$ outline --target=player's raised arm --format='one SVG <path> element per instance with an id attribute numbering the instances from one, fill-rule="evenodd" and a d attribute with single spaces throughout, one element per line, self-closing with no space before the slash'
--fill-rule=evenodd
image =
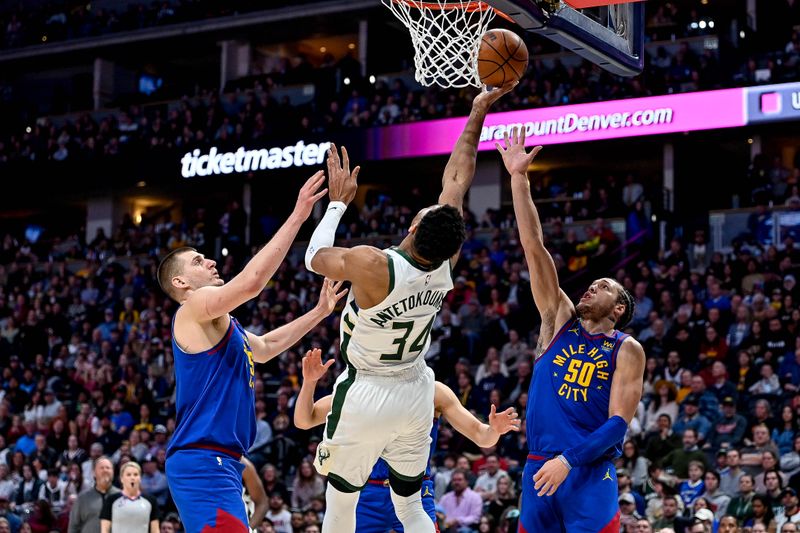
<path id="1" fill-rule="evenodd" d="M 496 413 L 495 405 L 491 406 L 489 417 L 489 424 L 484 424 L 463 407 L 453 391 L 448 386 L 436 381 L 434 401 L 435 406 L 453 427 L 457 431 L 471 440 L 481 448 L 488 448 L 495 445 L 501 436 L 511 431 L 520 431 L 520 421 L 514 408 L 509 408 L 500 413 Z"/>
<path id="2" fill-rule="evenodd" d="M 287 220 L 274 236 L 229 283 L 223 284 L 216 272 L 214 261 L 205 258 L 196 252 L 184 254 L 172 262 L 167 255 L 159 268 L 158 279 L 163 289 L 171 296 L 183 304 L 182 313 L 188 313 L 188 318 L 204 322 L 223 316 L 258 295 L 283 261 L 301 226 L 310 214 L 314 204 L 326 194 L 327 190 L 318 191 L 326 178 L 321 170 L 308 179 L 299 192 L 295 208 Z M 199 276 L 209 283 L 195 290 L 185 290 L 192 288 L 191 280 Z M 184 265 L 178 262 L 186 255 Z"/>
<path id="3" fill-rule="evenodd" d="M 240 462 L 244 464 L 245 468 L 242 474 L 244 484 L 250 497 L 254 504 L 254 510 L 249 523 L 251 529 L 258 529 L 261 524 L 269 506 L 269 501 L 261 481 L 255 467 L 251 461 L 242 455 Z"/>
<path id="4" fill-rule="evenodd" d="M 464 128 L 455 145 L 444 171 L 442 179 L 442 191 L 438 200 L 438 204 L 445 204 L 453 206 L 462 211 L 464 198 L 472 183 L 475 172 L 477 152 L 482 128 L 486 116 L 492 104 L 509 92 L 517 85 L 518 80 L 490 90 L 485 89 L 474 98 L 470 115 Z"/>
<path id="5" fill-rule="evenodd" d="M 278 328 L 259 336 L 247 332 L 255 362 L 264 363 L 291 347 L 322 320 L 333 312 L 339 300 L 347 294 L 348 289 L 340 290 L 343 282 L 335 282 L 325 278 L 317 305 L 309 312 Z"/>
<path id="6" fill-rule="evenodd" d="M 300 429 L 310 429 L 316 426 L 323 424 L 332 404 L 332 396 L 328 395 L 314 402 L 313 397 L 317 382 L 333 364 L 334 358 L 322 365 L 321 358 L 321 350 L 314 349 L 307 352 L 302 361 L 302 368 L 303 382 L 295 404 L 294 419 L 295 426 Z"/>
<path id="7" fill-rule="evenodd" d="M 350 170 L 349 156 L 346 148 L 342 147 L 342 156 L 340 160 L 337 147 L 332 144 L 327 157 L 330 202 L 325 214 L 312 235 L 305 256 L 305 263 L 307 268 L 332 280 L 358 282 L 353 284 L 354 295 L 359 305 L 369 306 L 382 300 L 388 292 L 389 284 L 388 260 L 382 250 L 369 246 L 359 246 L 351 248 L 333 247 L 335 233 L 341 218 L 350 202 L 354 199 L 357 189 L 357 177 L 361 167 Z"/>
<path id="8" fill-rule="evenodd" d="M 574 305 L 559 287 L 556 267 L 551 256 L 545 247 L 542 227 L 537 210 L 531 196 L 530 184 L 527 175 L 527 168 L 541 149 L 540 145 L 526 153 L 524 131 L 520 128 L 515 132 L 512 139 L 506 132 L 504 146 L 496 144 L 507 170 L 511 176 L 513 203 L 521 241 L 530 271 L 532 293 L 543 322 L 542 337 L 552 337 L 554 327 L 558 327 L 575 314 Z"/>

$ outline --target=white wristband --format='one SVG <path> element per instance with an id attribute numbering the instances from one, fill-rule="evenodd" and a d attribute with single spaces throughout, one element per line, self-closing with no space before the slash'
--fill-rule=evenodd
<path id="1" fill-rule="evenodd" d="M 557 456 L 557 460 L 558 459 L 566 466 L 569 471 L 570 469 L 571 471 L 572 467 L 564 456 L 560 454 L 560 455 Z"/>
<path id="2" fill-rule="evenodd" d="M 311 237 L 305 256 L 305 264 L 307 269 L 312 272 L 315 272 L 311 266 L 312 259 L 320 249 L 333 246 L 336 230 L 343 215 L 346 210 L 347 205 L 339 201 L 334 201 L 329 203 L 328 207 L 323 217 Z"/>

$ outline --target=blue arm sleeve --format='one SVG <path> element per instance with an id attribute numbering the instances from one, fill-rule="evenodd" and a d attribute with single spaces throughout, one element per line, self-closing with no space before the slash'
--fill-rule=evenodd
<path id="1" fill-rule="evenodd" d="M 613 416 L 606 421 L 603 425 L 593 432 L 580 444 L 563 452 L 564 457 L 572 467 L 589 464 L 598 459 L 610 448 L 619 442 L 624 439 L 628 425 L 621 416 Z"/>

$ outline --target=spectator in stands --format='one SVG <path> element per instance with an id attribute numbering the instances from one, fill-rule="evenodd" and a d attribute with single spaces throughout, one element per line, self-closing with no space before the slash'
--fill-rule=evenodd
<path id="1" fill-rule="evenodd" d="M 657 461 L 666 456 L 672 451 L 681 447 L 681 439 L 671 430 L 671 419 L 668 414 L 663 414 L 658 417 L 657 427 L 657 431 L 648 437 L 646 446 L 645 455 L 651 462 Z"/>
<path id="2" fill-rule="evenodd" d="M 690 520 L 679 515 L 679 510 L 677 498 L 672 495 L 667 495 L 662 498 L 661 510 L 662 508 L 662 516 L 654 521 L 653 526 L 654 530 L 662 530 L 669 528 L 675 531 L 682 531 L 689 524 Z"/>
<path id="3" fill-rule="evenodd" d="M 740 490 L 740 478 L 746 474 L 740 466 L 740 455 L 739 451 L 735 449 L 731 449 L 726 452 L 726 467 L 720 473 L 720 490 L 733 498 Z"/>
<path id="4" fill-rule="evenodd" d="M 292 533 L 291 518 L 291 513 L 287 510 L 281 493 L 277 491 L 270 493 L 269 507 L 265 518 L 270 521 L 274 528 L 276 533 Z"/>
<path id="5" fill-rule="evenodd" d="M 711 422 L 699 412 L 699 408 L 700 398 L 694 394 L 689 394 L 680 405 L 683 409 L 683 413 L 674 424 L 673 429 L 676 434 L 682 435 L 686 429 L 693 429 L 697 435 L 697 441 L 703 441 L 711 428 Z"/>
<path id="6" fill-rule="evenodd" d="M 142 492 L 154 498 L 160 506 L 165 506 L 169 491 L 166 476 L 158 467 L 158 463 L 155 456 L 151 454 L 145 457 L 142 468 L 141 483 Z"/>
<path id="7" fill-rule="evenodd" d="M 627 440 L 623 446 L 623 454 L 621 458 L 617 460 L 617 466 L 622 468 L 630 474 L 632 486 L 636 491 L 641 491 L 644 486 L 647 479 L 648 462 L 647 459 L 639 454 L 639 448 L 634 440 Z"/>
<path id="8" fill-rule="evenodd" d="M 719 401 L 716 396 L 710 391 L 706 389 L 706 383 L 700 375 L 695 375 L 691 377 L 691 393 L 699 398 L 699 410 L 702 415 L 713 423 L 719 418 Z"/>
<path id="9" fill-rule="evenodd" d="M 720 491 L 719 487 L 720 483 L 720 474 L 714 470 L 707 470 L 704 477 L 705 492 L 700 496 L 709 502 L 711 509 L 717 519 L 721 520 L 723 516 L 727 514 L 728 506 L 731 500 L 730 496 Z"/>
<path id="10" fill-rule="evenodd" d="M 788 523 L 795 524 L 800 524 L 800 511 L 798 495 L 795 489 L 788 487 L 783 490 L 781 502 L 783 506 L 782 512 L 776 515 L 776 524 L 778 531 L 783 531 L 783 526 Z"/>
<path id="11" fill-rule="evenodd" d="M 9 498 L 2 494 L 0 494 L 0 521 L 5 521 L 8 528 L 5 533 L 18 533 L 22 524 L 22 520 L 14 513 L 9 510 Z M 0 525 L 0 532 L 2 532 L 2 525 Z"/>
<path id="12" fill-rule="evenodd" d="M 307 460 L 303 460 L 300 464 L 294 480 L 291 500 L 293 508 L 305 511 L 309 508 L 313 498 L 324 494 L 325 486 L 322 480 L 316 472 L 311 462 Z"/>
<path id="13" fill-rule="evenodd" d="M 689 478 L 689 467 L 692 462 L 698 462 L 702 465 L 702 469 L 706 470 L 708 466 L 705 453 L 697 446 L 698 439 L 697 434 L 694 429 L 687 428 L 683 435 L 682 439 L 683 447 L 670 452 L 660 460 L 662 466 L 673 472 L 675 476 L 682 480 Z"/>
<path id="14" fill-rule="evenodd" d="M 645 417 L 645 431 L 652 432 L 657 429 L 658 419 L 660 415 L 665 414 L 669 416 L 670 420 L 677 420 L 678 416 L 678 406 L 675 401 L 677 393 L 675 385 L 670 381 L 662 379 L 654 383 L 655 396 L 648 408 Z"/>
<path id="15" fill-rule="evenodd" d="M 704 448 L 715 450 L 725 447 L 734 447 L 738 446 L 742 439 L 746 429 L 747 423 L 744 417 L 736 413 L 736 401 L 731 397 L 725 397 L 722 401 L 722 415 L 712 424 L 712 428 L 708 435 L 707 442 Z M 695 376 L 692 383 L 699 377 Z"/>
<path id="16" fill-rule="evenodd" d="M 771 452 L 777 458 L 779 454 L 777 447 L 770 439 L 770 435 L 768 427 L 764 424 L 760 424 L 752 427 L 752 444 L 741 450 L 742 459 L 741 464 L 749 474 L 758 474 L 762 470 L 761 465 L 764 452 Z"/>
<path id="17" fill-rule="evenodd" d="M 478 476 L 474 485 L 474 491 L 479 494 L 484 501 L 489 501 L 495 499 L 498 479 L 509 474 L 500 468 L 500 462 L 497 454 L 491 453 L 485 457 L 484 471 Z"/>
<path id="18" fill-rule="evenodd" d="M 466 473 L 462 470 L 457 470 L 452 473 L 451 482 L 452 490 L 443 495 L 439 503 L 445 515 L 445 531 L 449 533 L 466 533 L 472 530 L 472 526 L 479 522 L 483 504 L 480 496 L 468 487 Z"/>
<path id="19" fill-rule="evenodd" d="M 753 497 L 752 506 L 753 510 L 751 518 L 750 518 L 744 522 L 745 527 L 752 527 L 758 524 L 763 525 L 766 531 L 776 531 L 776 524 L 774 518 L 774 514 L 768 498 L 761 495 L 756 495 Z"/>
<path id="20" fill-rule="evenodd" d="M 753 499 L 756 494 L 754 490 L 754 481 L 752 476 L 744 474 L 739 481 L 739 487 L 738 494 L 732 498 L 728 506 L 729 514 L 735 517 L 740 523 L 744 523 L 752 517 L 753 511 Z"/>
<path id="21" fill-rule="evenodd" d="M 699 461 L 691 461 L 688 466 L 688 479 L 681 482 L 678 488 L 681 497 L 686 508 L 691 508 L 695 502 L 705 491 L 705 485 L 703 479 L 706 468 L 704 463 Z"/>
<path id="22" fill-rule="evenodd" d="M 106 497 L 121 492 L 112 485 L 114 471 L 112 462 L 106 456 L 100 456 L 93 461 L 93 473 L 95 482 L 93 488 L 81 494 L 74 503 L 70 512 L 69 527 L 69 533 L 95 533 L 100 530 L 100 514 Z"/>
<path id="23" fill-rule="evenodd" d="M 785 473 L 778 470 L 778 456 L 772 451 L 764 451 L 762 454 L 761 469 L 760 473 L 755 475 L 755 483 L 756 491 L 762 493 L 766 491 L 765 477 L 765 473 L 773 470 L 777 470 L 784 486 L 788 483 L 789 477 Z"/>

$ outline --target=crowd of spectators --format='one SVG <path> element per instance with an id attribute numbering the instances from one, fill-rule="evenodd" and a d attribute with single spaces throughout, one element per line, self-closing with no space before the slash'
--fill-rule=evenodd
<path id="1" fill-rule="evenodd" d="M 800 519 L 795 491 L 800 489 L 800 438 L 796 432 L 800 403 L 800 291 L 797 280 L 800 253 L 791 239 L 766 249 L 745 234 L 728 254 L 710 252 L 700 232 L 691 243 L 673 239 L 665 250 L 650 250 L 618 269 L 610 250 L 617 239 L 600 218 L 576 246 L 557 223 L 550 226 L 547 242 L 563 283 L 584 273 L 579 282 L 610 273 L 635 295 L 636 311 L 629 329 L 643 344 L 647 358 L 644 395 L 617 463 L 623 531 L 711 532 L 732 519 L 742 531 L 773 531 Z M 181 531 L 164 476 L 165 446 L 175 428 L 171 317 L 176 307 L 156 286 L 157 257 L 172 248 L 192 243 L 213 254 L 208 244 L 218 236 L 235 243 L 240 237 L 242 211 L 234 203 L 216 224 L 200 213 L 187 215 L 184 222 L 134 225 L 126 219 L 109 238 L 101 232 L 89 243 L 76 236 L 32 243 L 20 235 L 5 235 L 0 248 L 0 532 L 8 519 L 12 531 L 65 531 L 88 511 L 77 499 L 105 475 L 92 461 L 104 455 L 110 458 L 114 477 L 128 459 L 142 463 L 142 489 L 159 503 L 164 531 Z M 452 388 L 463 405 L 483 419 L 490 404 L 516 407 L 524 420 L 538 330 L 527 270 L 513 219 L 491 211 L 479 217 L 468 214 L 469 235 L 455 270 L 455 284 L 434 324 L 427 359 L 440 380 Z M 324 514 L 324 482 L 310 467 L 320 431 L 299 431 L 293 424 L 293 406 L 302 378 L 299 359 L 306 349 L 319 346 L 337 365 L 318 385 L 318 394 L 328 393 L 342 366 L 338 341 L 338 314 L 334 314 L 288 351 L 258 369 L 255 382 L 258 435 L 250 454 L 271 500 L 261 532 L 315 533 Z M 443 423 L 432 462 L 439 511 L 446 531 L 515 532 L 519 480 L 527 452 L 525 432 L 507 434 L 493 448 L 481 449 Z M 257 335 L 291 320 L 314 305 L 320 281 L 298 261 L 287 261 L 259 297 L 235 312 L 240 322 Z M 386 198 L 371 198 L 346 218 L 338 231 L 342 243 L 364 238 L 382 246 L 398 236 L 380 236 L 382 220 L 401 227 L 418 207 L 412 203 L 393 205 Z M 643 190 L 632 181 L 613 193 L 621 213 L 634 212 Z M 241 245 L 220 261 L 220 276 L 231 279 L 248 249 Z M 475 503 L 468 508 L 452 505 L 456 499 Z"/>
<path id="2" fill-rule="evenodd" d="M 360 77 L 360 64 L 350 55 L 336 60 L 328 54 L 319 65 L 303 57 L 285 58 L 253 76 L 230 84 L 221 95 L 215 90 L 204 90 L 168 104 L 125 105 L 120 110 L 99 115 L 88 114 L 55 124 L 45 116 L 0 138 L 0 163 L 11 161 L 59 161 L 94 160 L 126 154 L 137 156 L 143 151 L 174 153 L 182 149 L 215 145 L 236 145 L 308 135 L 331 136 L 344 129 L 378 126 L 465 115 L 469 112 L 470 92 L 413 86 L 399 79 L 371 82 Z M 543 63 L 535 48 L 531 66 L 517 90 L 496 104 L 497 111 L 578 103 L 721 88 L 731 86 L 790 81 L 800 79 L 800 38 L 797 30 L 784 42 L 767 52 L 750 55 L 744 48 L 722 47 L 699 50 L 682 41 L 678 46 L 661 46 L 649 51 L 644 75 L 628 79 L 616 77 L 587 62 L 568 67 L 558 61 Z M 157 21 L 162 11 L 206 13 L 203 2 L 186 1 L 174 6 L 159 2 L 150 7 L 133 3 L 132 13 L 152 13 L 145 18 Z M 276 90 L 295 83 L 315 83 L 317 96 L 308 103 L 293 105 L 288 95 L 275 97 Z M 681 25 L 700 15 L 665 12 L 662 5 L 649 18 L 650 30 Z M 83 2 L 76 12 L 87 9 Z M 350 85 L 343 85 L 344 78 L 350 80 Z"/>
<path id="3" fill-rule="evenodd" d="M 62 0 L 54 2 L 33 1 L 25 3 L 24 8 L 17 6 L 0 13 L 3 48 L 11 48 L 74 39 L 95 37 L 117 32 L 138 30 L 153 27 L 251 12 L 264 8 L 263 3 L 253 0 L 232 0 L 224 2 L 216 2 L 204 0 L 156 0 L 149 2 L 117 2 L 124 5 L 105 8 L 94 3 L 71 0 Z M 305 0 L 289 2 L 285 0 L 270 1 L 270 7 L 281 7 L 312 1 Z"/>

